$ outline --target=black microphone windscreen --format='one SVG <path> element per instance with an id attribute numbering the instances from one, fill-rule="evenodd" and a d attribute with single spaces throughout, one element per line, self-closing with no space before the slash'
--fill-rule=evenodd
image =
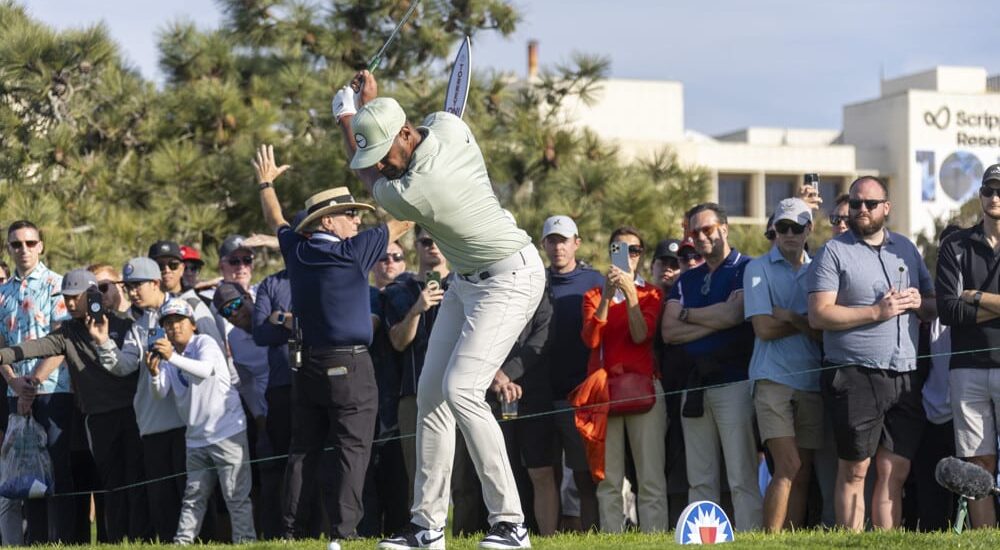
<path id="1" fill-rule="evenodd" d="M 940 485 L 952 492 L 973 499 L 978 499 L 991 494 L 995 487 L 995 483 L 991 474 L 984 469 L 974 464 L 952 457 L 946 457 L 939 461 L 935 470 L 935 478 Z"/>

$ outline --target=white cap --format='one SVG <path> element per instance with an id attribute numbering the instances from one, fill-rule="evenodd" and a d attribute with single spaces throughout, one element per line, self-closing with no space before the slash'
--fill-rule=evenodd
<path id="1" fill-rule="evenodd" d="M 546 219 L 543 225 L 542 238 L 544 238 L 551 234 L 557 234 L 569 238 L 573 238 L 578 236 L 578 228 L 572 218 L 564 215 L 556 215 Z"/>

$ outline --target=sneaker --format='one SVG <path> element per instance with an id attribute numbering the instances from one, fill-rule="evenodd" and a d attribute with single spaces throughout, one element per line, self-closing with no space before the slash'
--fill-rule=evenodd
<path id="1" fill-rule="evenodd" d="M 377 544 L 376 548 L 380 550 L 406 550 L 421 549 L 444 550 L 445 546 L 444 530 L 427 529 L 411 522 L 408 527 L 405 528 L 400 532 L 389 538 L 384 539 Z"/>
<path id="2" fill-rule="evenodd" d="M 490 529 L 484 538 L 479 544 L 479 548 L 486 549 L 516 549 L 531 548 L 528 532 L 523 524 L 516 524 L 508 522 L 497 522 Z"/>

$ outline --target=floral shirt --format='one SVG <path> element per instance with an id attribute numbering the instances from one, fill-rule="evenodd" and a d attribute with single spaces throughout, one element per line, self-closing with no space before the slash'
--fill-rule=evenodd
<path id="1" fill-rule="evenodd" d="M 49 333 L 57 323 L 69 319 L 68 312 L 61 294 L 62 276 L 50 270 L 40 262 L 26 277 L 22 277 L 15 271 L 9 279 L 0 286 L 0 334 L 8 346 L 43 337 Z M 70 391 L 70 380 L 64 364 L 50 374 L 38 389 L 39 393 L 62 393 Z M 32 372 L 39 360 L 31 359 L 18 362 L 12 365 L 14 372 L 19 375 L 27 375 Z M 15 396 L 12 390 L 8 389 L 8 396 Z"/>

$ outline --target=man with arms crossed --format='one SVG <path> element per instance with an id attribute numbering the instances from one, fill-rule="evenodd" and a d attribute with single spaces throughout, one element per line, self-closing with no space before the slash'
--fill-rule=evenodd
<path id="1" fill-rule="evenodd" d="M 809 293 L 809 319 L 811 327 L 824 331 L 825 365 L 833 367 L 821 373 L 821 385 L 828 413 L 832 415 L 839 460 L 835 492 L 836 524 L 858 531 L 864 528 L 864 488 L 871 458 L 875 457 L 877 475 L 872 500 L 871 521 L 876 528 L 890 529 L 900 525 L 902 512 L 902 487 L 919 444 L 924 421 L 921 397 L 922 378 L 916 372 L 916 350 L 920 318 L 929 320 L 936 316 L 935 300 L 922 300 L 933 295 L 931 278 L 916 247 L 907 238 L 883 228 L 891 208 L 883 182 L 868 176 L 857 179 L 849 188 L 849 231 L 828 242 L 814 261 L 807 276 Z"/>
<path id="2" fill-rule="evenodd" d="M 497 371 L 539 303 L 544 289 L 544 266 L 530 238 L 503 209 L 494 194 L 482 154 L 469 127 L 459 118 L 447 112 L 432 113 L 418 129 L 407 123 L 405 113 L 394 99 L 378 98 L 375 78 L 365 70 L 357 75 L 352 83 L 360 92 L 359 109 L 354 115 L 354 92 L 347 86 L 334 98 L 334 114 L 342 128 L 352 166 L 383 208 L 400 219 L 412 220 L 424 227 L 459 274 L 443 301 L 431 336 L 417 395 L 417 462 L 411 525 L 399 535 L 382 541 L 378 547 L 391 549 L 444 548 L 443 530 L 448 512 L 449 482 L 454 451 L 456 422 L 462 432 L 481 480 L 492 527 L 479 546 L 485 548 L 530 548 L 519 498 L 499 427 L 483 397 Z"/>
<path id="3" fill-rule="evenodd" d="M 752 323 L 756 338 L 749 370 L 761 440 L 768 448 L 774 460 L 774 475 L 767 488 L 764 501 L 764 527 L 771 532 L 780 531 L 784 526 L 803 527 L 813 453 L 823 445 L 823 404 L 819 385 L 821 353 L 818 341 L 823 335 L 809 327 L 807 316 L 806 274 L 810 259 L 804 248 L 812 227 L 812 211 L 802 199 L 790 198 L 780 201 L 774 215 L 775 242 L 770 251 L 749 263 L 744 274 L 744 314 Z"/>
<path id="4" fill-rule="evenodd" d="M 936 282 L 937 302 L 941 323 L 955 328 L 951 333 L 950 382 L 952 406 L 954 410 L 954 433 L 957 455 L 995 474 L 997 465 L 997 407 L 1000 403 L 1000 391 L 993 379 L 1000 373 L 1000 352 L 996 351 L 1000 338 L 1000 279 L 997 268 L 996 252 L 1000 244 L 1000 163 L 989 167 L 984 174 L 979 196 L 984 215 L 982 222 L 970 228 L 958 231 L 942 242 L 938 259 Z M 972 527 L 994 527 L 998 524 L 993 497 L 968 502 Z M 979 353 L 966 353 L 974 350 L 991 350 Z"/>

